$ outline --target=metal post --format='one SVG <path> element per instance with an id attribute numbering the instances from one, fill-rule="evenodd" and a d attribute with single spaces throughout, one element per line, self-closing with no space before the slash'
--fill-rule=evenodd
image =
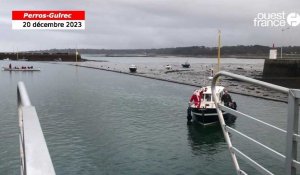
<path id="1" fill-rule="evenodd" d="M 221 71 L 220 70 L 220 64 L 221 50 L 221 32 L 219 29 L 218 34 L 218 68 L 217 72 Z"/>
<path id="2" fill-rule="evenodd" d="M 288 104 L 288 114 L 287 129 L 286 148 L 286 158 L 285 167 L 286 175 L 296 175 L 296 169 L 297 168 L 293 167 L 293 160 L 296 160 L 297 158 L 297 141 L 293 139 L 293 135 L 298 133 L 299 110 L 299 105 L 298 107 L 299 101 L 299 100 L 295 95 L 292 90 L 289 91 Z"/>
<path id="3" fill-rule="evenodd" d="M 296 171 L 296 167 L 300 168 L 300 163 L 296 160 L 297 154 L 297 140 L 299 140 L 298 129 L 298 121 L 299 109 L 298 105 L 300 96 L 300 90 L 294 89 L 291 90 L 287 88 L 254 79 L 239 75 L 223 71 L 219 71 L 213 78 L 211 87 L 212 91 L 213 100 L 216 106 L 217 111 L 219 119 L 226 142 L 231 155 L 232 160 L 237 174 L 247 174 L 240 169 L 236 156 L 238 156 L 242 159 L 247 161 L 251 165 L 255 168 L 259 170 L 263 174 L 274 174 L 268 170 L 243 153 L 233 146 L 229 136 L 229 132 L 233 132 L 237 133 L 254 142 L 258 145 L 268 150 L 273 154 L 280 160 L 286 161 L 286 171 L 285 175 L 295 175 Z M 288 118 L 288 131 L 286 131 L 277 127 L 256 119 L 252 117 L 233 110 L 219 104 L 219 99 L 216 94 L 216 86 L 217 80 L 220 76 L 226 76 L 242 81 L 257 85 L 281 92 L 289 95 Z M 287 154 L 283 155 L 277 151 L 270 148 L 262 144 L 240 132 L 236 131 L 235 129 L 231 128 L 225 124 L 223 117 L 222 110 L 239 117 L 247 117 L 267 126 L 273 128 L 282 132 L 287 133 L 287 137 L 286 142 L 287 144 L 286 149 L 286 153 Z"/>
<path id="4" fill-rule="evenodd" d="M 213 98 L 216 108 L 218 115 L 219 120 L 222 130 L 224 136 L 227 143 L 228 148 L 230 151 L 231 158 L 233 162 L 233 164 L 235 168 L 237 175 L 241 174 L 241 172 L 237 158 L 235 154 L 232 150 L 232 145 L 231 140 L 229 136 L 229 132 L 227 131 L 225 122 L 223 116 L 222 112 L 218 106 L 219 104 L 219 100 L 216 95 L 216 85 L 218 77 L 219 76 L 221 72 L 218 72 L 216 76 L 213 77 L 212 86 L 212 92 Z"/>
<path id="5" fill-rule="evenodd" d="M 77 60 L 78 52 L 76 48 L 76 50 L 76 62 L 77 64 Z"/>

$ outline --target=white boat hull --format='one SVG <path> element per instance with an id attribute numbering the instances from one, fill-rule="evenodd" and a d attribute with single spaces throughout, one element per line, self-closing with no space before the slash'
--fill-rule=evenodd
<path id="1" fill-rule="evenodd" d="M 37 70 L 36 68 L 32 69 L 27 69 L 29 68 L 25 69 L 21 69 L 11 68 L 7 68 L 3 67 L 2 70 L 5 71 L 40 71 L 39 67 Z"/>

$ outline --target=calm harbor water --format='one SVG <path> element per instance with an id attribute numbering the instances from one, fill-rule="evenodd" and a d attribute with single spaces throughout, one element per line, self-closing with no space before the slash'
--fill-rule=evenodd
<path id="1" fill-rule="evenodd" d="M 196 125 L 186 125 L 186 112 L 187 102 L 194 88 L 187 86 L 98 70 L 46 63 L 31 63 L 42 68 L 42 72 L 0 72 L 1 83 L 0 88 L 2 102 L 0 106 L 1 113 L 0 118 L 0 174 L 19 174 L 19 148 L 16 86 L 18 81 L 24 81 L 32 103 L 36 108 L 57 175 L 74 174 L 84 174 L 88 175 L 105 174 L 189 174 L 193 175 L 235 174 L 222 132 L 218 126 L 206 128 Z M 241 111 L 255 116 L 285 129 L 286 125 L 286 104 L 238 95 L 232 95 Z M 243 118 L 238 118 L 232 126 L 244 132 L 266 144 L 275 148 L 280 152 L 284 152 L 284 135 L 262 127 Z M 277 174 L 283 174 L 282 164 L 273 159 L 252 144 L 237 136 L 231 135 L 233 141 L 237 146 Z M 241 161 L 241 167 L 250 174 L 258 174 L 253 168 Z M 0 62 L 3 66 L 8 62 Z"/>

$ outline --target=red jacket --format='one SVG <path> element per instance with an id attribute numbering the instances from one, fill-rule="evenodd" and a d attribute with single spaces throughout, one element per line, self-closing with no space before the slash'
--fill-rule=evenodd
<path id="1" fill-rule="evenodd" d="M 203 96 L 203 91 L 201 91 L 199 95 L 199 96 L 195 94 L 192 95 L 190 99 L 190 102 L 193 102 L 196 107 L 199 108 L 200 108 L 202 96 Z"/>
<path id="2" fill-rule="evenodd" d="M 199 97 L 195 94 L 193 94 L 190 99 L 190 102 L 192 102 L 196 105 L 194 106 L 199 106 Z"/>

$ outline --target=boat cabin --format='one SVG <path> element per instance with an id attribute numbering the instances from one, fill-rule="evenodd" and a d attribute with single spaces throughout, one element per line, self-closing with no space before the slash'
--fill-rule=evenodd
<path id="1" fill-rule="evenodd" d="M 200 108 L 215 108 L 215 106 L 212 95 L 211 86 L 206 86 L 201 88 L 197 90 L 196 89 L 196 94 L 197 93 L 199 97 L 202 90 L 203 92 L 203 96 L 202 94 L 201 99 Z M 221 102 L 221 98 L 224 92 L 224 89 L 226 89 L 222 86 L 216 86 L 216 91 L 217 99 L 218 97 Z"/>

